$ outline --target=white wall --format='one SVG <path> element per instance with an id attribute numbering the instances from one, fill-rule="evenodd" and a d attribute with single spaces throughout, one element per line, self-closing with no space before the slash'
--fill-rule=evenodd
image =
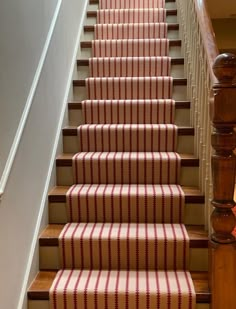
<path id="1" fill-rule="evenodd" d="M 47 222 L 47 209 L 46 204 L 48 186 L 53 185 L 53 179 L 50 174 L 54 165 L 54 159 L 57 149 L 57 142 L 64 119 L 64 112 L 66 105 L 65 95 L 68 88 L 68 79 L 70 79 L 75 59 L 78 32 L 80 28 L 81 18 L 87 1 L 83 0 L 20 0 L 2 0 L 0 11 L 0 167 L 0 175 L 1 175 L 18 128 L 25 107 L 29 102 L 30 95 L 39 64 L 50 29 L 56 10 L 60 8 L 59 13 L 39 79 L 29 112 L 12 167 L 10 175 L 0 205 L 0 308 L 9 309 L 26 308 L 25 295 L 28 280 L 31 280 L 37 269 L 37 238 L 40 227 Z"/>
<path id="2" fill-rule="evenodd" d="M 57 0 L 50 1 L 46 0 L 39 1 L 35 0 L 20 0 L 18 1 L 8 0 L 1 1 L 0 16 L 0 106 L 1 107 L 0 118 L 0 175 L 1 175 L 11 147 L 30 89 L 45 41 L 57 2 Z"/>

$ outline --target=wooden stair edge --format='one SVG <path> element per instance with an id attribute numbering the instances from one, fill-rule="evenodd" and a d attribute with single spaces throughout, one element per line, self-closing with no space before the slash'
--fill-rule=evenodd
<path id="1" fill-rule="evenodd" d="M 176 101 L 175 104 L 175 108 L 178 109 L 190 109 L 190 105 L 191 105 L 190 101 Z M 68 102 L 68 109 L 71 110 L 77 110 L 77 109 L 81 110 L 82 108 L 82 102 Z"/>
<path id="2" fill-rule="evenodd" d="M 194 128 L 192 127 L 185 127 L 179 126 L 177 132 L 178 136 L 194 136 Z M 77 136 L 78 128 L 79 126 L 67 126 L 62 129 L 62 135 L 65 136 Z M 81 124 L 80 126 L 86 125 L 88 124 Z M 89 124 L 92 125 L 94 124 Z"/>
<path id="3" fill-rule="evenodd" d="M 39 245 L 41 246 L 50 247 L 54 246 L 57 247 L 59 244 L 59 236 L 65 225 L 66 224 L 49 224 L 41 233 L 39 237 Z M 208 248 L 208 235 L 203 226 L 193 225 L 185 225 L 189 236 L 190 242 L 190 248 Z"/>
<path id="4" fill-rule="evenodd" d="M 177 23 L 168 23 L 167 25 L 167 29 L 170 30 L 179 30 L 179 24 Z M 84 32 L 94 32 L 95 26 L 96 25 L 84 25 Z"/>
<path id="5" fill-rule="evenodd" d="M 102 59 L 107 58 L 105 57 L 93 57 L 89 58 L 86 59 L 84 58 L 80 59 L 77 59 L 77 66 L 89 66 L 89 59 Z M 182 57 L 171 57 L 171 65 L 183 65 L 184 63 L 184 58 Z M 109 58 L 114 58 L 116 57 L 106 57 L 108 58 L 111 59 Z M 132 57 L 123 57 L 126 58 L 134 58 Z M 150 58 L 153 58 L 151 55 Z M 142 58 L 141 56 L 140 58 Z M 158 56 L 157 57 L 158 59 Z"/>
<path id="6" fill-rule="evenodd" d="M 195 155 L 187 154 L 179 154 L 181 158 L 181 166 L 190 167 L 198 167 L 199 165 L 199 159 L 194 156 Z M 72 166 L 72 159 L 75 154 L 65 153 L 63 153 L 56 158 L 56 165 L 57 167 L 68 166 Z"/>
<path id="7" fill-rule="evenodd" d="M 177 9 L 166 9 L 166 16 L 173 16 L 177 15 Z M 87 11 L 87 17 L 97 17 L 97 11 L 95 10 L 96 11 L 92 10 L 88 10 L 90 11 Z"/>
<path id="8" fill-rule="evenodd" d="M 181 40 L 179 39 L 170 39 L 169 41 L 169 45 L 170 47 L 177 46 L 181 46 L 182 44 Z M 92 41 L 81 41 L 80 44 L 81 48 L 91 48 L 92 46 Z"/>
<path id="9" fill-rule="evenodd" d="M 34 280 L 29 288 L 27 293 L 29 301 L 30 300 L 43 300 L 48 301 L 49 299 L 49 291 L 51 287 L 57 273 L 57 271 L 40 271 L 36 276 Z M 196 293 L 196 299 L 197 303 L 210 303 L 211 295 L 208 284 L 208 273 L 206 272 L 190 272 L 192 277 Z"/>
<path id="10" fill-rule="evenodd" d="M 187 78 L 173 78 L 173 86 L 187 85 Z M 77 80 L 73 80 L 73 86 L 76 87 L 85 87 L 86 85 L 86 79 L 75 79 Z M 103 77 L 98 77 L 98 79 L 102 78 Z M 111 78 L 113 78 L 112 76 Z"/>
<path id="11" fill-rule="evenodd" d="M 71 186 L 56 186 L 50 191 L 48 195 L 48 199 L 49 203 L 65 203 L 66 201 L 66 194 L 70 187 Z M 185 203 L 204 203 L 205 199 L 203 193 L 202 195 L 200 191 L 198 188 L 192 187 L 181 186 L 185 194 Z"/>

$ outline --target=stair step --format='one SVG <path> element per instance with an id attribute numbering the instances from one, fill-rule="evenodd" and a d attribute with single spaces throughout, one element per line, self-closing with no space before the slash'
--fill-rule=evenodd
<path id="1" fill-rule="evenodd" d="M 178 135 L 181 136 L 193 136 L 194 134 L 194 128 L 190 127 L 178 127 Z M 76 127 L 66 127 L 65 129 L 64 127 L 62 131 L 63 135 L 64 136 L 77 136 L 77 134 L 78 128 Z"/>
<path id="2" fill-rule="evenodd" d="M 192 155 L 188 154 L 182 154 L 181 156 L 180 154 L 181 162 L 180 181 L 180 185 L 191 186 L 198 186 L 199 184 L 198 179 L 198 175 L 199 159 L 198 159 Z M 74 154 L 62 154 L 56 159 L 57 173 L 57 185 L 61 186 L 70 185 L 74 184 L 72 166 L 72 158 Z"/>
<path id="3" fill-rule="evenodd" d="M 191 105 L 190 101 L 176 101 L 175 104 L 175 108 L 178 109 L 190 109 L 190 105 Z M 80 102 L 69 102 L 68 105 L 68 109 L 71 110 L 82 110 L 82 103 Z"/>
<path id="4" fill-rule="evenodd" d="M 185 78 L 173 78 L 173 86 L 182 86 L 187 85 L 187 79 Z M 76 79 L 78 80 L 73 80 L 73 86 L 76 87 L 85 87 L 86 85 L 86 80 L 84 79 Z"/>
<path id="5" fill-rule="evenodd" d="M 205 199 L 198 189 L 193 187 L 182 187 L 184 194 L 184 198 L 185 198 L 183 222 L 189 225 L 202 225 L 205 223 L 204 218 L 204 205 Z M 66 195 L 71 187 L 69 186 L 58 186 L 53 189 L 49 194 L 48 198 L 49 204 L 49 223 L 56 224 L 64 224 L 68 222 L 68 207 L 66 201 Z M 95 212 L 89 221 L 90 222 L 104 222 L 103 213 L 99 212 L 100 216 L 94 221 Z M 106 218 L 110 218 L 110 213 L 109 211 L 110 207 L 109 202 L 105 207 Z M 120 214 L 116 212 L 116 216 L 114 218 L 114 222 L 120 222 Z M 131 222 L 136 222 L 135 215 Z M 85 208 L 83 208 L 83 214 L 85 217 Z M 127 222 L 126 216 L 122 222 Z M 73 221 L 79 222 L 75 218 Z"/>
<path id="6" fill-rule="evenodd" d="M 192 225 L 203 225 L 205 221 L 204 220 L 204 204 L 205 200 L 204 195 L 202 195 L 198 188 L 192 187 L 187 187 L 181 186 L 185 196 L 184 216 L 184 220 L 185 224 Z M 68 218 L 66 200 L 66 196 L 67 192 L 70 188 L 70 186 L 58 186 L 53 189 L 49 194 L 48 198 L 49 204 L 49 222 L 53 224 L 64 224 L 68 222 Z M 98 219 L 97 222 L 103 221 L 102 219 Z M 120 221 L 118 218 L 113 222 Z M 94 219 L 89 221 L 94 222 Z"/>
<path id="7" fill-rule="evenodd" d="M 58 246 L 59 244 L 59 236 L 64 227 L 64 225 L 60 224 L 52 224 L 47 226 L 41 234 L 39 238 L 39 245 L 42 246 Z M 190 240 L 190 248 L 208 248 L 208 237 L 207 233 L 204 229 L 203 226 L 186 226 L 186 229 L 188 233 Z"/>
<path id="8" fill-rule="evenodd" d="M 179 30 L 179 24 L 177 23 L 170 23 L 167 25 L 167 29 L 170 30 Z M 95 26 L 93 25 L 84 25 L 84 31 L 87 32 L 94 32 L 94 30 Z"/>
<path id="9" fill-rule="evenodd" d="M 188 154 L 179 154 L 181 158 L 181 166 L 184 167 L 191 167 L 195 166 L 198 167 L 199 165 L 199 159 L 192 155 Z M 58 156 L 56 160 L 56 166 L 59 167 L 64 167 L 68 166 L 68 167 L 72 166 L 72 158 L 74 154 L 62 154 Z"/>
<path id="10" fill-rule="evenodd" d="M 161 249 L 164 244 L 164 240 L 161 236 L 166 231 L 170 242 L 175 234 L 176 239 L 175 242 L 177 251 L 176 256 L 176 265 L 177 269 L 185 269 L 186 265 L 182 263 L 185 255 L 188 269 L 196 271 L 204 271 L 208 269 L 208 242 L 207 233 L 199 226 L 192 226 L 188 227 L 186 232 L 190 239 L 190 248 L 186 250 L 184 249 L 187 244 L 182 235 L 182 230 L 186 230 L 179 224 L 164 224 L 122 223 L 95 223 L 91 222 L 89 223 L 72 223 L 64 225 L 49 225 L 42 233 L 39 240 L 40 248 L 40 270 L 60 269 L 62 261 L 60 257 L 62 247 L 58 244 L 63 240 L 58 240 L 61 233 L 67 231 L 67 237 L 64 243 L 67 252 L 66 256 L 65 264 L 62 268 L 69 268 L 78 269 L 82 268 L 87 269 L 91 268 L 90 261 L 92 264 L 93 269 L 98 269 L 102 266 L 103 269 L 133 269 L 146 269 L 146 258 L 145 252 L 149 252 L 149 270 L 162 269 L 173 269 L 174 266 L 171 258 L 166 265 L 164 255 L 158 255 L 158 259 L 154 259 L 155 244 L 156 242 Z M 108 239 L 108 231 L 112 235 L 110 239 L 111 248 L 116 248 L 117 244 L 117 233 L 118 227 L 121 227 L 120 246 L 121 258 L 120 262 L 116 259 L 117 255 L 112 256 L 113 253 L 105 249 Z M 130 257 L 129 264 L 126 263 L 127 249 L 127 240 L 130 245 L 131 251 L 136 251 L 139 247 L 139 263 Z M 71 248 L 70 235 L 76 235 L 73 242 L 75 251 L 75 265 L 71 259 L 69 252 L 74 249 Z M 90 250 L 94 251 L 94 257 L 93 261 L 85 259 L 82 267 L 80 263 L 83 263 L 81 254 L 84 256 L 91 256 Z M 82 240 L 79 236 L 83 231 L 84 253 L 80 253 L 79 247 Z M 144 237 L 147 226 L 149 242 L 148 251 L 144 251 L 147 243 Z M 99 243 L 105 251 L 102 256 L 96 254 L 94 250 L 97 252 Z M 167 255 L 171 256 L 173 247 L 166 246 Z M 88 242 L 95 249 L 90 249 L 87 246 Z M 89 240 L 91 231 L 93 231 L 93 237 Z M 101 241 L 98 237 L 103 230 Z M 158 236 L 154 237 L 154 231 L 157 231 Z M 111 264 L 108 257 L 111 253 Z M 140 232 L 137 236 L 137 227 Z M 84 233 L 84 226 L 86 228 Z"/>
<path id="11" fill-rule="evenodd" d="M 166 12 L 166 16 L 176 16 L 177 14 L 177 10 L 175 9 L 167 9 Z M 87 17 L 97 17 L 97 11 L 87 11 Z"/>
<path id="12" fill-rule="evenodd" d="M 194 134 L 194 128 L 188 127 L 178 127 L 176 135 L 175 126 L 168 125 L 170 131 L 166 132 L 166 127 L 162 125 L 131 125 L 135 127 L 134 132 L 130 129 L 130 125 L 114 124 L 110 126 L 108 125 L 97 125 L 89 124 L 91 125 L 82 124 L 79 128 L 83 131 L 81 141 L 81 135 L 78 131 L 78 127 L 68 127 L 63 129 L 63 145 L 64 153 L 71 153 L 81 151 L 130 151 L 131 149 L 134 151 L 156 151 L 174 151 L 188 153 L 194 153 L 194 142 L 193 138 Z M 100 145 L 101 137 L 104 141 L 108 140 L 108 132 L 111 134 L 109 140 L 112 141 L 109 148 L 108 143 L 104 142 L 103 147 Z M 147 141 L 156 141 L 153 149 L 149 142 L 144 146 L 143 142 L 146 138 Z M 164 132 L 168 133 L 165 138 L 159 139 L 158 136 L 159 136 L 158 132 Z M 140 132 L 140 141 L 139 145 L 137 144 L 136 135 Z M 123 133 L 127 132 L 128 135 L 123 138 L 123 134 L 119 134 L 121 129 Z M 87 141 L 91 140 L 91 137 L 93 141 L 90 147 L 87 142 Z M 117 132 L 116 128 L 119 128 Z M 158 139 L 161 143 L 159 144 Z"/>
<path id="13" fill-rule="evenodd" d="M 170 39 L 169 42 L 169 46 L 171 47 L 176 46 L 180 46 L 182 45 L 181 40 L 177 39 Z M 82 49 L 83 48 L 92 48 L 92 41 L 81 41 L 80 45 Z"/>
<path id="14" fill-rule="evenodd" d="M 185 195 L 185 203 L 204 203 L 205 199 L 203 194 L 201 194 L 200 190 L 197 188 L 192 187 L 188 187 L 182 186 L 182 190 L 184 191 Z M 70 187 L 71 186 L 56 186 L 58 187 L 54 187 L 50 192 L 48 196 L 49 203 L 65 203 L 66 201 L 66 194 Z"/>
<path id="15" fill-rule="evenodd" d="M 29 300 L 49 300 L 49 289 L 51 288 L 53 281 L 56 277 L 57 271 L 40 271 L 37 275 L 30 287 L 28 291 L 28 296 Z M 197 303 L 210 303 L 211 294 L 210 293 L 208 283 L 208 273 L 206 272 L 191 272 L 191 274 L 196 293 L 196 297 Z"/>
<path id="16" fill-rule="evenodd" d="M 171 123 L 171 122 L 175 124 L 179 127 L 189 127 L 190 125 L 190 115 L 189 111 L 190 107 L 190 102 L 188 101 L 176 101 L 175 104 L 175 114 L 172 120 L 163 116 L 165 115 L 163 113 L 160 120 L 155 122 L 166 123 Z M 82 111 L 82 102 L 77 101 L 73 102 L 68 103 L 69 117 L 69 125 L 72 126 L 76 126 L 76 127 L 82 124 L 86 123 L 84 116 L 84 114 Z M 108 123 L 108 121 L 100 121 L 96 118 L 95 122 L 93 123 L 100 122 L 104 122 Z M 116 119 L 117 114 L 114 111 L 113 115 Z M 122 113 L 120 114 L 124 115 L 124 109 L 122 109 Z M 180 152 L 185 152 L 185 150 L 181 150 Z M 92 122 L 90 118 L 89 123 Z M 103 113 L 102 115 L 102 120 L 103 118 Z M 124 121 L 122 120 L 123 121 L 118 121 L 120 122 Z"/>
<path id="17" fill-rule="evenodd" d="M 184 63 L 184 58 L 180 57 L 176 58 L 171 58 L 171 65 L 183 65 Z M 77 62 L 77 66 L 89 66 L 89 59 L 78 59 Z"/>

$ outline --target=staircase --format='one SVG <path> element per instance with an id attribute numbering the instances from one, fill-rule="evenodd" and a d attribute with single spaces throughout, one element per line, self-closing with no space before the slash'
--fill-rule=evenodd
<path id="1" fill-rule="evenodd" d="M 194 130 L 190 125 L 190 106 L 186 92 L 187 79 L 184 74 L 184 60 L 182 56 L 176 5 L 174 1 L 123 1 L 101 0 L 99 12 L 97 0 L 90 0 L 78 59 L 78 79 L 73 81 L 74 101 L 68 103 L 69 125 L 62 131 L 64 152 L 56 159 L 57 177 L 57 186 L 48 194 L 49 224 L 39 237 L 40 271 L 28 290 L 28 309 L 64 308 L 135 308 L 209 308 L 210 296 L 208 285 L 208 238 L 204 226 L 204 198 L 198 187 L 199 160 L 194 155 Z M 158 2 L 161 8 L 152 10 Z M 117 7 L 111 7 L 115 2 Z"/>

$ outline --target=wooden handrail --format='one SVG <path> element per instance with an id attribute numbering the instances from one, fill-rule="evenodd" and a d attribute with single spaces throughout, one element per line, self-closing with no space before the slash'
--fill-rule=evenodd
<path id="1" fill-rule="evenodd" d="M 212 68 L 215 60 L 219 53 L 219 51 L 216 43 L 215 34 L 213 29 L 212 24 L 208 11 L 206 0 L 194 0 L 195 2 L 196 13 L 198 18 L 199 24 L 200 29 L 204 47 L 206 52 L 207 60 L 209 68 L 212 84 L 216 83 L 217 81 Z"/>

